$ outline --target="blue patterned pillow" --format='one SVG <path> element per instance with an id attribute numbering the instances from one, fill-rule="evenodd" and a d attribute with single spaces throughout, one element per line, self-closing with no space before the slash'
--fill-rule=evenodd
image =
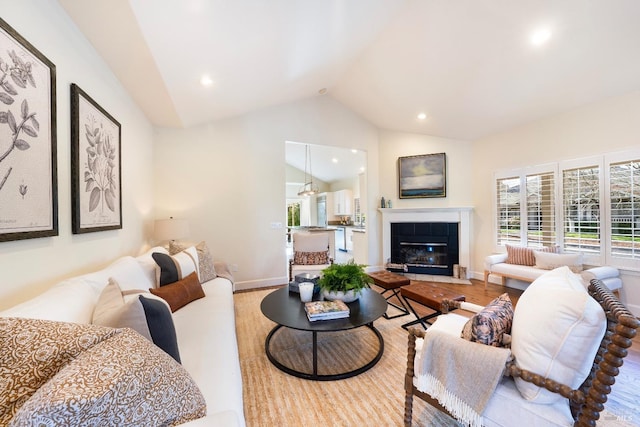
<path id="1" fill-rule="evenodd" d="M 462 338 L 470 341 L 497 347 L 503 347 L 504 334 L 510 334 L 513 320 L 513 306 L 508 294 L 504 293 L 492 301 L 481 311 L 468 320 L 463 329 L 461 335 Z"/>

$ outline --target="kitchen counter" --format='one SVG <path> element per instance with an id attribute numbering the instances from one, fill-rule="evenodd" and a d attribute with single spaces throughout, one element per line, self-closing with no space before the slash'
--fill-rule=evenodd
<path id="1" fill-rule="evenodd" d="M 293 230 L 298 231 L 306 231 L 310 232 L 321 231 L 334 231 L 338 228 L 335 226 L 329 226 L 325 227 L 319 226 L 300 226 L 298 227 L 289 227 Z"/>

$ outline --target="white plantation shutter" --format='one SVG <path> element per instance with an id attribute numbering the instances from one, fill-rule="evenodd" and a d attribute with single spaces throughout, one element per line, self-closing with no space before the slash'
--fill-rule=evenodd
<path id="1" fill-rule="evenodd" d="M 610 239 L 611 255 L 616 258 L 635 259 L 640 259 L 640 159 L 609 164 L 610 213 L 610 224 L 611 228 Z"/>
<path id="2" fill-rule="evenodd" d="M 591 266 L 608 265 L 620 268 L 638 269 L 640 257 L 640 149 L 576 159 L 495 173 L 496 241 L 496 252 L 504 251 L 504 244 L 510 244 L 535 248 L 560 244 L 562 252 L 583 254 L 583 264 Z"/>
<path id="3" fill-rule="evenodd" d="M 520 177 L 508 177 L 504 178 L 496 179 L 496 195 L 497 229 L 497 245 L 514 244 L 519 244 L 521 241 L 521 224 L 520 201 Z"/>
<path id="4" fill-rule="evenodd" d="M 588 166 L 579 168 L 563 170 L 562 192 L 563 196 L 563 252 L 582 252 L 586 254 L 596 255 L 601 252 L 601 225 L 600 202 L 600 166 Z"/>
<path id="5" fill-rule="evenodd" d="M 555 176 L 554 172 L 546 172 L 526 176 L 526 201 L 527 223 L 527 246 L 533 247 L 552 246 L 556 244 L 555 186 Z"/>

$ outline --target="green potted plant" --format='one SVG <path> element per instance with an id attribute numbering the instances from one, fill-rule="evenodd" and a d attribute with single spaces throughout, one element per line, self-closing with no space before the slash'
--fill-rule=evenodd
<path id="1" fill-rule="evenodd" d="M 339 299 L 345 302 L 350 302 L 358 299 L 362 289 L 367 287 L 374 281 L 367 275 L 364 270 L 365 265 L 356 264 L 353 260 L 351 260 L 344 264 L 332 264 L 323 270 L 321 277 L 318 282 L 325 298 L 331 300 Z"/>

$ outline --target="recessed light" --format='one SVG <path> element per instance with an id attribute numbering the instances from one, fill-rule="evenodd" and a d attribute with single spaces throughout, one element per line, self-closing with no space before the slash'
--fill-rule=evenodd
<path id="1" fill-rule="evenodd" d="M 322 88 L 317 92 L 321 95 L 323 95 L 327 93 L 327 88 Z"/>
<path id="2" fill-rule="evenodd" d="M 203 75 L 200 80 L 201 85 L 207 87 L 213 85 L 213 81 L 211 77 L 208 75 Z"/>
<path id="3" fill-rule="evenodd" d="M 427 116 L 426 113 L 419 113 L 417 116 L 418 119 L 421 120 L 425 120 Z"/>
<path id="4" fill-rule="evenodd" d="M 338 159 L 336 158 L 332 158 L 332 162 L 334 163 L 338 163 Z"/>
<path id="5" fill-rule="evenodd" d="M 531 44 L 535 46 L 540 46 L 547 42 L 550 39 L 551 35 L 551 31 L 547 28 L 540 28 L 532 33 L 530 40 Z"/>

